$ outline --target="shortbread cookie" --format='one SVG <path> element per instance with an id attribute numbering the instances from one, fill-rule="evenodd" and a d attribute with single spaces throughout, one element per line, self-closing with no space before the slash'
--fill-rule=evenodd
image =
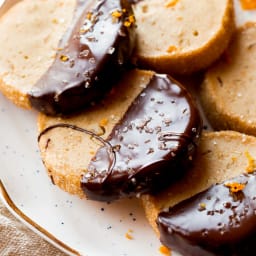
<path id="1" fill-rule="evenodd" d="M 99 98 L 110 89 L 114 81 L 118 79 L 123 67 L 128 61 L 132 52 L 135 40 L 134 25 L 135 21 L 129 1 L 114 0 L 102 1 L 40 1 L 36 3 L 24 0 L 8 11 L 1 19 L 0 32 L 0 39 L 3 44 L 0 53 L 4 57 L 0 63 L 0 71 L 1 87 L 4 93 L 19 105 L 29 106 L 28 97 L 31 105 L 40 111 L 50 115 L 71 113 L 87 106 Z"/>
<path id="2" fill-rule="evenodd" d="M 81 197 L 85 197 L 80 185 L 81 176 L 89 162 L 99 145 L 96 143 L 90 143 L 91 141 L 90 137 L 86 136 L 82 133 L 78 133 L 70 129 L 62 129 L 59 133 L 53 130 L 47 134 L 49 137 L 53 136 L 52 139 L 57 142 L 54 144 L 49 144 L 49 151 L 46 146 L 47 142 L 43 136 L 39 144 L 42 159 L 51 178 L 53 183 L 57 185 L 62 189 L 72 194 L 76 194 Z M 83 113 L 72 116 L 68 118 L 60 117 L 50 117 L 40 113 L 38 120 L 38 124 L 39 132 L 52 125 L 63 123 L 68 123 L 93 132 L 105 139 L 106 139 L 108 135 L 137 95 L 142 91 L 144 86 L 148 83 L 153 75 L 153 72 L 143 72 L 143 74 L 135 74 L 130 76 L 126 86 L 123 88 L 122 84 L 118 87 L 114 88 L 110 95 L 113 94 L 117 96 L 107 98 L 107 100 L 102 102 L 102 106 L 93 106 L 92 109 L 85 110 Z M 67 155 L 65 151 L 70 151 Z M 79 147 L 77 145 L 79 141 Z"/>
<path id="3" fill-rule="evenodd" d="M 196 6 L 194 0 L 144 0 L 140 1 L 135 1 L 134 8 L 137 25 L 137 45 L 134 56 L 135 62 L 142 66 L 164 73 L 179 73 L 177 74 L 191 73 L 207 67 L 220 56 L 227 46 L 234 29 L 234 13 L 232 0 L 218 0 L 208 1 L 202 0 L 196 1 Z"/>
<path id="4" fill-rule="evenodd" d="M 40 77 L 42 76 L 54 60 L 58 45 L 61 38 L 71 22 L 76 4 L 76 0 L 38 0 L 34 1 L 28 0 L 22 0 L 9 9 L 0 19 L 0 39 L 1 43 L 0 52 L 0 90 L 11 100 L 19 106 L 26 108 L 31 108 L 27 94 Z"/>
<path id="5" fill-rule="evenodd" d="M 191 256 L 200 255 L 223 256 L 253 256 L 255 253 L 256 217 L 255 219 L 256 203 L 255 189 L 256 187 L 256 173 L 255 169 L 251 172 L 247 172 L 212 186 L 208 189 L 176 205 L 165 212 L 161 212 L 158 217 L 157 222 L 161 236 L 160 240 L 166 246 L 178 252 L 182 255 Z"/>
<path id="6" fill-rule="evenodd" d="M 256 24 L 250 23 L 245 25 L 237 30 L 230 46 L 219 62 L 218 62 L 206 72 L 204 81 L 199 91 L 201 102 L 208 119 L 214 128 L 218 130 L 227 129 L 235 130 L 249 134 L 256 135 L 256 119 L 255 115 L 256 109 L 255 96 L 256 74 L 255 70 L 256 62 Z"/>
<path id="7" fill-rule="evenodd" d="M 146 215 L 149 222 L 159 237 L 160 234 L 156 224 L 157 217 L 159 213 L 172 207 L 184 200 L 193 196 L 198 193 L 203 191 L 213 185 L 235 177 L 243 173 L 250 172 L 256 169 L 255 161 L 256 157 L 256 137 L 251 136 L 232 131 L 222 131 L 220 132 L 206 132 L 202 134 L 196 157 L 194 160 L 194 165 L 181 180 L 166 190 L 154 196 L 150 195 L 146 195 L 142 196 L 142 200 Z"/>
<path id="8" fill-rule="evenodd" d="M 97 1 L 92 0 L 88 1 L 77 1 L 77 5 L 73 20 L 63 38 L 60 45 L 61 49 L 57 51 L 55 61 L 34 86 L 29 94 L 29 98 L 33 107 L 48 115 L 67 114 L 87 107 L 92 103 L 102 98 L 105 93 L 110 90 L 112 86 L 119 78 L 132 53 L 135 41 L 135 34 L 134 27 L 135 21 L 131 6 L 128 1 L 118 0 L 107 0 Z"/>
<path id="9" fill-rule="evenodd" d="M 41 133 L 39 137 L 39 145 L 43 161 L 54 183 L 69 192 L 82 196 L 81 185 L 88 199 L 109 201 L 129 196 L 133 196 L 150 191 L 158 191 L 174 181 L 185 172 L 192 161 L 200 134 L 202 125 L 201 119 L 194 101 L 186 89 L 166 75 L 160 75 L 149 71 L 131 70 L 124 75 L 120 81 L 101 103 L 95 105 L 79 115 L 68 118 L 52 118 L 42 115 L 39 119 L 39 129 Z"/>

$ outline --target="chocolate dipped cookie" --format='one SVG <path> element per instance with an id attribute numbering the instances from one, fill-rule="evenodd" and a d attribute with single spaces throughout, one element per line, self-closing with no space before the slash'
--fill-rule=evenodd
<path id="1" fill-rule="evenodd" d="M 87 106 L 102 97 L 111 87 L 113 82 L 117 80 L 129 58 L 133 49 L 135 39 L 134 26 L 135 21 L 130 4 L 125 0 L 111 1 L 113 0 L 89 1 L 73 0 L 41 1 L 23 0 L 11 7 L 0 19 L 0 38 L 2 45 L 0 52 L 1 56 L 0 69 L 0 89 L 6 96 L 20 106 L 28 108 L 32 106 L 38 110 L 49 115 L 67 114 Z"/>
<path id="2" fill-rule="evenodd" d="M 244 173 L 239 176 L 215 185 L 204 191 L 176 205 L 165 212 L 161 212 L 158 216 L 157 221 L 161 236 L 160 238 L 163 244 L 178 251 L 183 255 L 190 256 L 246 256 L 251 256 L 255 255 L 256 230 L 256 218 L 255 214 L 256 208 L 256 195 L 255 191 L 256 185 L 256 175 L 255 170 L 251 173 Z"/>
<path id="3" fill-rule="evenodd" d="M 26 0 L 22 0 L 9 8 L 0 18 L 0 39 L 1 43 L 0 52 L 0 90 L 5 96 L 17 105 L 24 108 L 30 109 L 31 105 L 28 97 L 28 93 L 41 76 L 45 73 L 54 60 L 55 56 L 60 40 L 72 21 L 73 15 L 76 5 L 76 0 L 55 0 L 57 1 L 47 0 L 44 1 L 40 0 L 36 1 Z"/>
<path id="4" fill-rule="evenodd" d="M 37 82 L 29 93 L 29 98 L 32 106 L 40 111 L 50 115 L 63 114 L 67 114 L 81 109 L 93 103 L 104 95 L 119 77 L 128 61 L 132 52 L 135 39 L 134 26 L 135 20 L 129 3 L 125 0 L 103 0 L 99 1 L 78 1 L 72 24 L 62 39 L 59 46 L 60 50 L 58 51 L 54 62 L 43 76 Z"/>
<path id="5" fill-rule="evenodd" d="M 54 183 L 69 192 L 83 196 L 83 190 L 89 199 L 109 201 L 123 197 L 139 195 L 148 192 L 157 192 L 174 181 L 185 172 L 193 159 L 202 126 L 201 118 L 193 99 L 184 87 L 166 75 L 160 75 L 147 71 L 133 70 L 126 73 L 119 82 L 100 104 L 97 104 L 81 114 L 68 118 L 57 118 L 41 115 L 39 119 L 39 128 L 41 132 L 39 139 L 39 145 L 43 161 Z"/>
<path id="6" fill-rule="evenodd" d="M 201 137 L 196 156 L 194 160 L 192 169 L 186 173 L 184 177 L 170 187 L 154 196 L 150 195 L 141 196 L 146 215 L 150 223 L 164 245 L 175 251 L 185 255 L 193 256 L 208 255 L 254 255 L 252 248 L 256 223 L 254 214 L 255 212 L 255 180 L 256 139 L 255 137 L 232 131 L 222 131 L 218 132 L 203 132 Z"/>

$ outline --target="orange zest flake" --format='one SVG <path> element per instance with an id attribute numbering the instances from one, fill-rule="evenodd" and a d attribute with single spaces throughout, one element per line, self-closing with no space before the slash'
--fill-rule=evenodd
<path id="1" fill-rule="evenodd" d="M 121 11 L 115 10 L 117 11 L 112 12 L 112 14 L 111 14 L 113 18 L 116 18 L 117 19 L 121 17 L 123 13 Z"/>
<path id="2" fill-rule="evenodd" d="M 107 125 L 109 120 L 106 118 L 102 118 L 99 124 L 101 126 L 106 126 Z"/>
<path id="3" fill-rule="evenodd" d="M 176 5 L 177 4 L 179 0 L 169 0 L 166 4 L 165 2 L 165 7 L 168 7 L 166 8 L 171 7 L 172 7 Z"/>
<path id="4" fill-rule="evenodd" d="M 126 21 L 124 22 L 124 26 L 127 27 L 129 27 L 135 23 L 135 19 L 134 15 L 130 15 Z"/>
<path id="5" fill-rule="evenodd" d="M 246 185 L 241 183 L 235 182 L 231 182 L 233 183 L 226 183 L 225 186 L 229 188 L 230 192 L 235 193 L 242 191 Z"/>
<path id="6" fill-rule="evenodd" d="M 254 158 L 252 156 L 247 150 L 245 153 L 246 158 L 247 156 L 248 162 L 248 166 L 246 168 L 247 173 L 251 173 L 255 171 L 256 169 L 256 162 Z"/>
<path id="7" fill-rule="evenodd" d="M 171 256 L 171 250 L 165 246 L 163 246 L 163 245 L 159 247 L 159 252 L 164 255 L 169 256 Z"/>
<path id="8" fill-rule="evenodd" d="M 66 62 L 69 60 L 69 57 L 65 55 L 61 55 L 60 58 L 61 61 Z"/>
<path id="9" fill-rule="evenodd" d="M 133 238 L 131 234 L 127 233 L 126 232 L 125 236 L 127 239 L 132 240 Z"/>
<path id="10" fill-rule="evenodd" d="M 117 19 L 121 18 L 123 14 L 125 14 L 127 12 L 126 9 L 122 9 L 122 11 L 118 10 L 115 11 L 111 13 L 111 14 L 113 18 L 113 22 L 116 22 L 117 20 Z M 126 18 L 123 24 L 126 27 L 130 27 L 135 23 L 135 19 L 134 15 L 131 15 L 127 17 Z"/>
<path id="11" fill-rule="evenodd" d="M 240 0 L 240 1 L 242 8 L 242 9 L 247 10 L 251 10 L 256 9 L 256 0 Z"/>
<path id="12" fill-rule="evenodd" d="M 177 51 L 177 47 L 173 45 L 172 45 L 168 47 L 167 52 L 170 53 Z"/>
<path id="13" fill-rule="evenodd" d="M 86 18 L 89 20 L 93 19 L 92 18 L 93 13 L 92 12 L 88 12 L 86 15 Z"/>
<path id="14" fill-rule="evenodd" d="M 128 21 L 133 24 L 134 22 L 135 24 L 135 19 L 134 15 L 130 15 L 128 18 Z"/>
<path id="15" fill-rule="evenodd" d="M 125 21 L 124 24 L 125 27 L 130 27 L 131 25 L 132 24 L 128 21 Z"/>
<path id="16" fill-rule="evenodd" d="M 129 231 L 125 234 L 125 237 L 129 240 L 133 240 L 133 236 L 130 234 L 134 231 L 130 230 L 127 230 Z"/>

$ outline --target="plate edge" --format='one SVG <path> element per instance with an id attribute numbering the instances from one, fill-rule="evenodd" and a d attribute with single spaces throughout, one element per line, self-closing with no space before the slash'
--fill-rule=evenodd
<path id="1" fill-rule="evenodd" d="M 34 232 L 39 234 L 44 239 L 50 243 L 57 248 L 71 256 L 81 256 L 83 255 L 76 250 L 72 248 L 57 238 L 30 218 L 19 209 L 13 201 L 9 195 L 1 179 L 0 180 L 0 198 L 12 215 L 24 223 L 28 228 Z"/>

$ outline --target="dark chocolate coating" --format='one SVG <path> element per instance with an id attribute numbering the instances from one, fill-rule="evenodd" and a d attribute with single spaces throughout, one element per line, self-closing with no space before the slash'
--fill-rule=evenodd
<path id="1" fill-rule="evenodd" d="M 107 201 L 113 200 L 124 197 L 137 195 L 141 193 L 150 192 L 154 193 L 167 186 L 183 173 L 187 168 L 195 151 L 202 124 L 200 116 L 195 104 L 190 95 L 183 87 L 166 75 L 154 75 L 148 85 L 134 101 L 118 124 L 114 128 L 106 141 L 111 145 L 112 150 L 104 146 L 99 149 L 89 165 L 88 171 L 83 177 L 81 181 L 82 188 L 89 199 Z"/>
<path id="2" fill-rule="evenodd" d="M 163 244 L 179 252 L 183 255 L 190 256 L 252 256 L 256 255 L 255 251 L 256 237 L 256 173 L 251 174 L 245 174 L 223 183 L 213 186 L 207 190 L 195 196 L 176 205 L 167 212 L 163 212 L 159 214 L 157 221 L 161 236 L 160 238 Z M 229 188 L 225 184 L 236 182 L 245 185 L 244 189 L 238 192 L 231 192 Z"/>
<path id="3" fill-rule="evenodd" d="M 135 4 L 143 0 L 128 0 L 131 4 Z"/>
<path id="4" fill-rule="evenodd" d="M 80 0 L 77 5 L 72 24 L 60 43 L 60 49 L 55 60 L 48 70 L 34 86 L 29 94 L 29 98 L 32 106 L 48 115 L 67 114 L 88 106 L 92 102 L 101 98 L 111 87 L 114 81 L 117 80 L 123 70 L 131 55 L 135 40 L 135 36 L 132 12 L 130 4 L 125 0 L 110 0 L 84 1 Z"/>

